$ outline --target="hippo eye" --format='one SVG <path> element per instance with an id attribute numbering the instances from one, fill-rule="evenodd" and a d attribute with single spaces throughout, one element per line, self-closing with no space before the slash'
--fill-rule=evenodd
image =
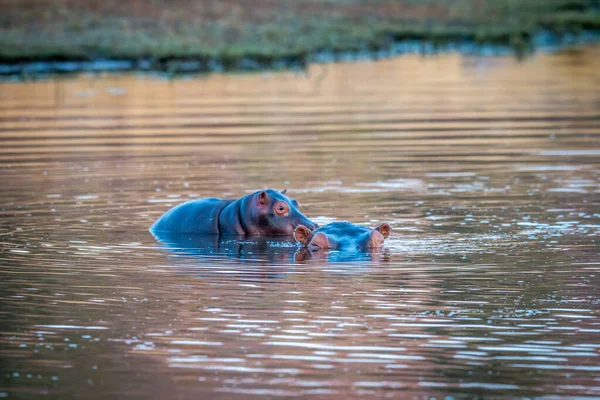
<path id="1" fill-rule="evenodd" d="M 279 215 L 283 215 L 287 213 L 288 211 L 288 206 L 284 203 L 280 202 L 275 205 L 275 212 Z"/>

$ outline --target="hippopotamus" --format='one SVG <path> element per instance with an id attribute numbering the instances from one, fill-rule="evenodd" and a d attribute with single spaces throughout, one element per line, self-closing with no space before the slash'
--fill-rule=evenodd
<path id="1" fill-rule="evenodd" d="M 299 225 L 294 232 L 295 239 L 310 250 L 331 250 L 354 251 L 364 251 L 382 248 L 385 239 L 389 237 L 391 230 L 389 224 L 383 223 L 372 229 L 345 221 L 331 223 L 314 230 L 303 225 Z"/>
<path id="2" fill-rule="evenodd" d="M 299 211 L 299 205 L 297 201 L 286 196 L 286 189 L 280 192 L 272 189 L 264 189 L 237 199 L 204 198 L 193 200 L 180 204 L 164 213 L 149 229 L 153 232 L 190 233 L 199 234 L 212 234 L 264 236 L 292 235 L 296 227 L 302 225 L 314 230 L 317 226 Z"/>

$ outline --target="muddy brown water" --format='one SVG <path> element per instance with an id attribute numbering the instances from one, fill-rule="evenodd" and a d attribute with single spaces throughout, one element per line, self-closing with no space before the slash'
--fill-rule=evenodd
<path id="1" fill-rule="evenodd" d="M 146 75 L 87 76 L 0 85 L 0 396 L 11 398 L 252 398 L 301 397 L 333 398 L 410 397 L 447 398 L 510 396 L 600 396 L 600 255 L 600 48 L 588 48 L 538 55 L 520 62 L 510 57 L 406 56 L 384 61 L 312 66 L 307 72 L 223 75 L 170 80 Z M 164 210 L 183 201 L 204 196 L 237 197 L 262 187 L 285 188 L 300 202 L 303 212 L 320 223 L 343 219 L 370 226 L 385 220 L 394 229 L 384 251 L 373 254 L 328 253 L 321 257 L 305 257 L 293 243 L 272 239 L 244 241 L 190 238 L 179 240 L 152 237 L 147 228 Z"/>

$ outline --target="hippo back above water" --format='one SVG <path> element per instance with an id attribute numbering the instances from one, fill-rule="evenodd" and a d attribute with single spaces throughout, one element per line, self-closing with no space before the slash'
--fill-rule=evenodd
<path id="1" fill-rule="evenodd" d="M 310 250 L 332 250 L 355 251 L 364 251 L 382 248 L 385 239 L 389 237 L 391 230 L 390 226 L 385 223 L 379 225 L 373 229 L 343 221 L 345 222 L 334 222 L 314 230 L 301 225 L 295 229 L 294 236 L 297 241 L 304 245 Z"/>
<path id="2" fill-rule="evenodd" d="M 301 213 L 298 208 L 298 203 L 285 195 L 285 190 L 281 192 L 270 189 L 266 189 L 248 195 L 236 200 L 230 199 L 206 198 L 188 201 L 169 210 L 158 219 L 149 230 L 156 232 L 162 232 L 208 234 L 219 234 L 265 236 L 292 235 L 297 226 L 302 225 L 315 229 L 316 225 Z"/>

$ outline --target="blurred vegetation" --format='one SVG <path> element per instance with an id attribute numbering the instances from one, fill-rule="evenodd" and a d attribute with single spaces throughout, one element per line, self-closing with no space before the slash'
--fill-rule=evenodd
<path id="1" fill-rule="evenodd" d="M 507 45 L 518 49 L 530 46 L 535 32 L 548 31 L 560 35 L 600 30 L 600 0 L 320 0 L 219 0 L 105 0 L 101 2 L 89 0 L 0 0 L 0 61 L 5 63 L 44 60 L 145 59 L 157 63 L 175 59 L 209 61 L 216 60 L 225 68 L 239 68 L 245 59 L 266 64 L 278 60 L 303 62 L 312 54 L 319 52 L 374 51 L 387 49 L 393 43 L 404 40 L 424 40 L 439 44 L 466 41 Z"/>

